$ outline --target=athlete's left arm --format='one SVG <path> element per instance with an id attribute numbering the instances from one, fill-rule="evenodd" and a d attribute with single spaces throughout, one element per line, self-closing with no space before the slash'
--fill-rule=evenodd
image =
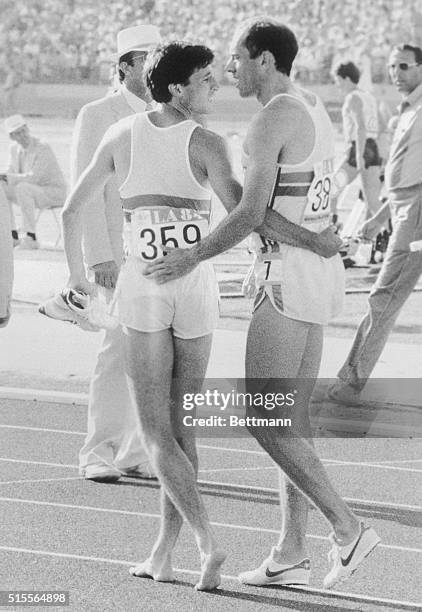
<path id="1" fill-rule="evenodd" d="M 366 131 L 365 120 L 362 101 L 358 95 L 352 95 L 348 103 L 349 111 L 356 128 L 356 162 L 357 170 L 360 171 L 365 169 L 364 154 L 366 139 Z"/>

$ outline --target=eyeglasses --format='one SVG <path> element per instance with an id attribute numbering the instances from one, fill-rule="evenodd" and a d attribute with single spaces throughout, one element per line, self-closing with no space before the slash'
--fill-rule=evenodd
<path id="1" fill-rule="evenodd" d="M 145 60 L 147 56 L 147 53 L 143 53 L 141 54 L 135 55 L 132 57 L 132 61 L 139 60 Z"/>
<path id="2" fill-rule="evenodd" d="M 418 63 L 414 63 L 400 62 L 402 63 L 394 64 L 388 64 L 387 66 L 389 70 L 395 70 L 393 69 L 398 68 L 402 71 L 407 71 L 410 67 L 414 67 L 422 64 Z"/>

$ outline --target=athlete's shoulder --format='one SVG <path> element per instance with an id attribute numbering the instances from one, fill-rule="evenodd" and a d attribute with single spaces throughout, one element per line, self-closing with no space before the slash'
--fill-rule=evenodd
<path id="1" fill-rule="evenodd" d="M 135 114 L 123 118 L 109 126 L 104 136 L 104 141 L 112 143 L 117 143 L 121 141 L 130 142 L 130 138 L 132 127 L 136 116 Z"/>
<path id="2" fill-rule="evenodd" d="M 191 141 L 193 145 L 205 150 L 217 150 L 226 149 L 226 142 L 224 138 L 215 132 L 198 124 L 192 135 Z"/>
<path id="3" fill-rule="evenodd" d="M 317 97 L 306 90 L 296 88 L 294 93 L 281 94 L 275 97 L 266 105 L 261 110 L 256 116 L 256 123 L 265 125 L 268 124 L 270 129 L 273 122 L 277 122 L 281 120 L 288 125 L 293 125 L 304 116 L 309 115 L 307 105 L 314 106 L 317 102 Z"/>
<path id="4" fill-rule="evenodd" d="M 131 115 L 129 115 L 118 120 L 114 125 L 117 128 L 121 130 L 127 129 L 131 129 L 134 123 L 139 117 L 139 115 L 143 115 L 143 113 L 135 113 Z"/>
<path id="5" fill-rule="evenodd" d="M 284 133 L 297 129 L 300 124 L 309 114 L 306 104 L 314 103 L 317 97 L 309 93 L 309 99 L 302 94 L 302 90 L 296 89 L 294 94 L 288 93 L 278 95 L 274 97 L 253 117 L 250 130 L 252 132 L 261 130 L 265 133 L 270 132 L 282 123 Z"/>
<path id="6" fill-rule="evenodd" d="M 363 104 L 362 97 L 364 96 L 364 92 L 360 90 L 356 89 L 354 89 L 346 96 L 345 100 L 345 104 L 352 108 L 361 108 Z"/>

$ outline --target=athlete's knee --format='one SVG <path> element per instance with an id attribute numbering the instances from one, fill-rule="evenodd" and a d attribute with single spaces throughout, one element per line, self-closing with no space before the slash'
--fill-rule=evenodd
<path id="1" fill-rule="evenodd" d="M 196 441 L 194 435 L 191 434 L 186 436 L 180 435 L 176 436 L 176 440 L 180 447 L 188 458 L 194 469 L 197 474 L 199 462 L 198 457 L 196 446 Z"/>

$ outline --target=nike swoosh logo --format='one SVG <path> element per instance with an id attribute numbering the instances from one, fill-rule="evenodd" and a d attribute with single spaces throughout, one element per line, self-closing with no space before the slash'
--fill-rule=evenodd
<path id="1" fill-rule="evenodd" d="M 294 569 L 306 569 L 306 570 L 310 568 L 310 564 L 308 559 L 296 565 L 288 567 L 278 571 L 271 571 L 268 567 L 266 568 L 265 575 L 269 578 L 279 576 L 286 572 L 290 571 Z"/>
<path id="2" fill-rule="evenodd" d="M 344 560 L 341 556 L 341 562 L 343 567 L 347 567 L 347 566 L 350 562 L 357 547 L 365 531 L 366 531 L 370 528 L 368 527 L 362 530 L 352 550 L 346 558 Z"/>

